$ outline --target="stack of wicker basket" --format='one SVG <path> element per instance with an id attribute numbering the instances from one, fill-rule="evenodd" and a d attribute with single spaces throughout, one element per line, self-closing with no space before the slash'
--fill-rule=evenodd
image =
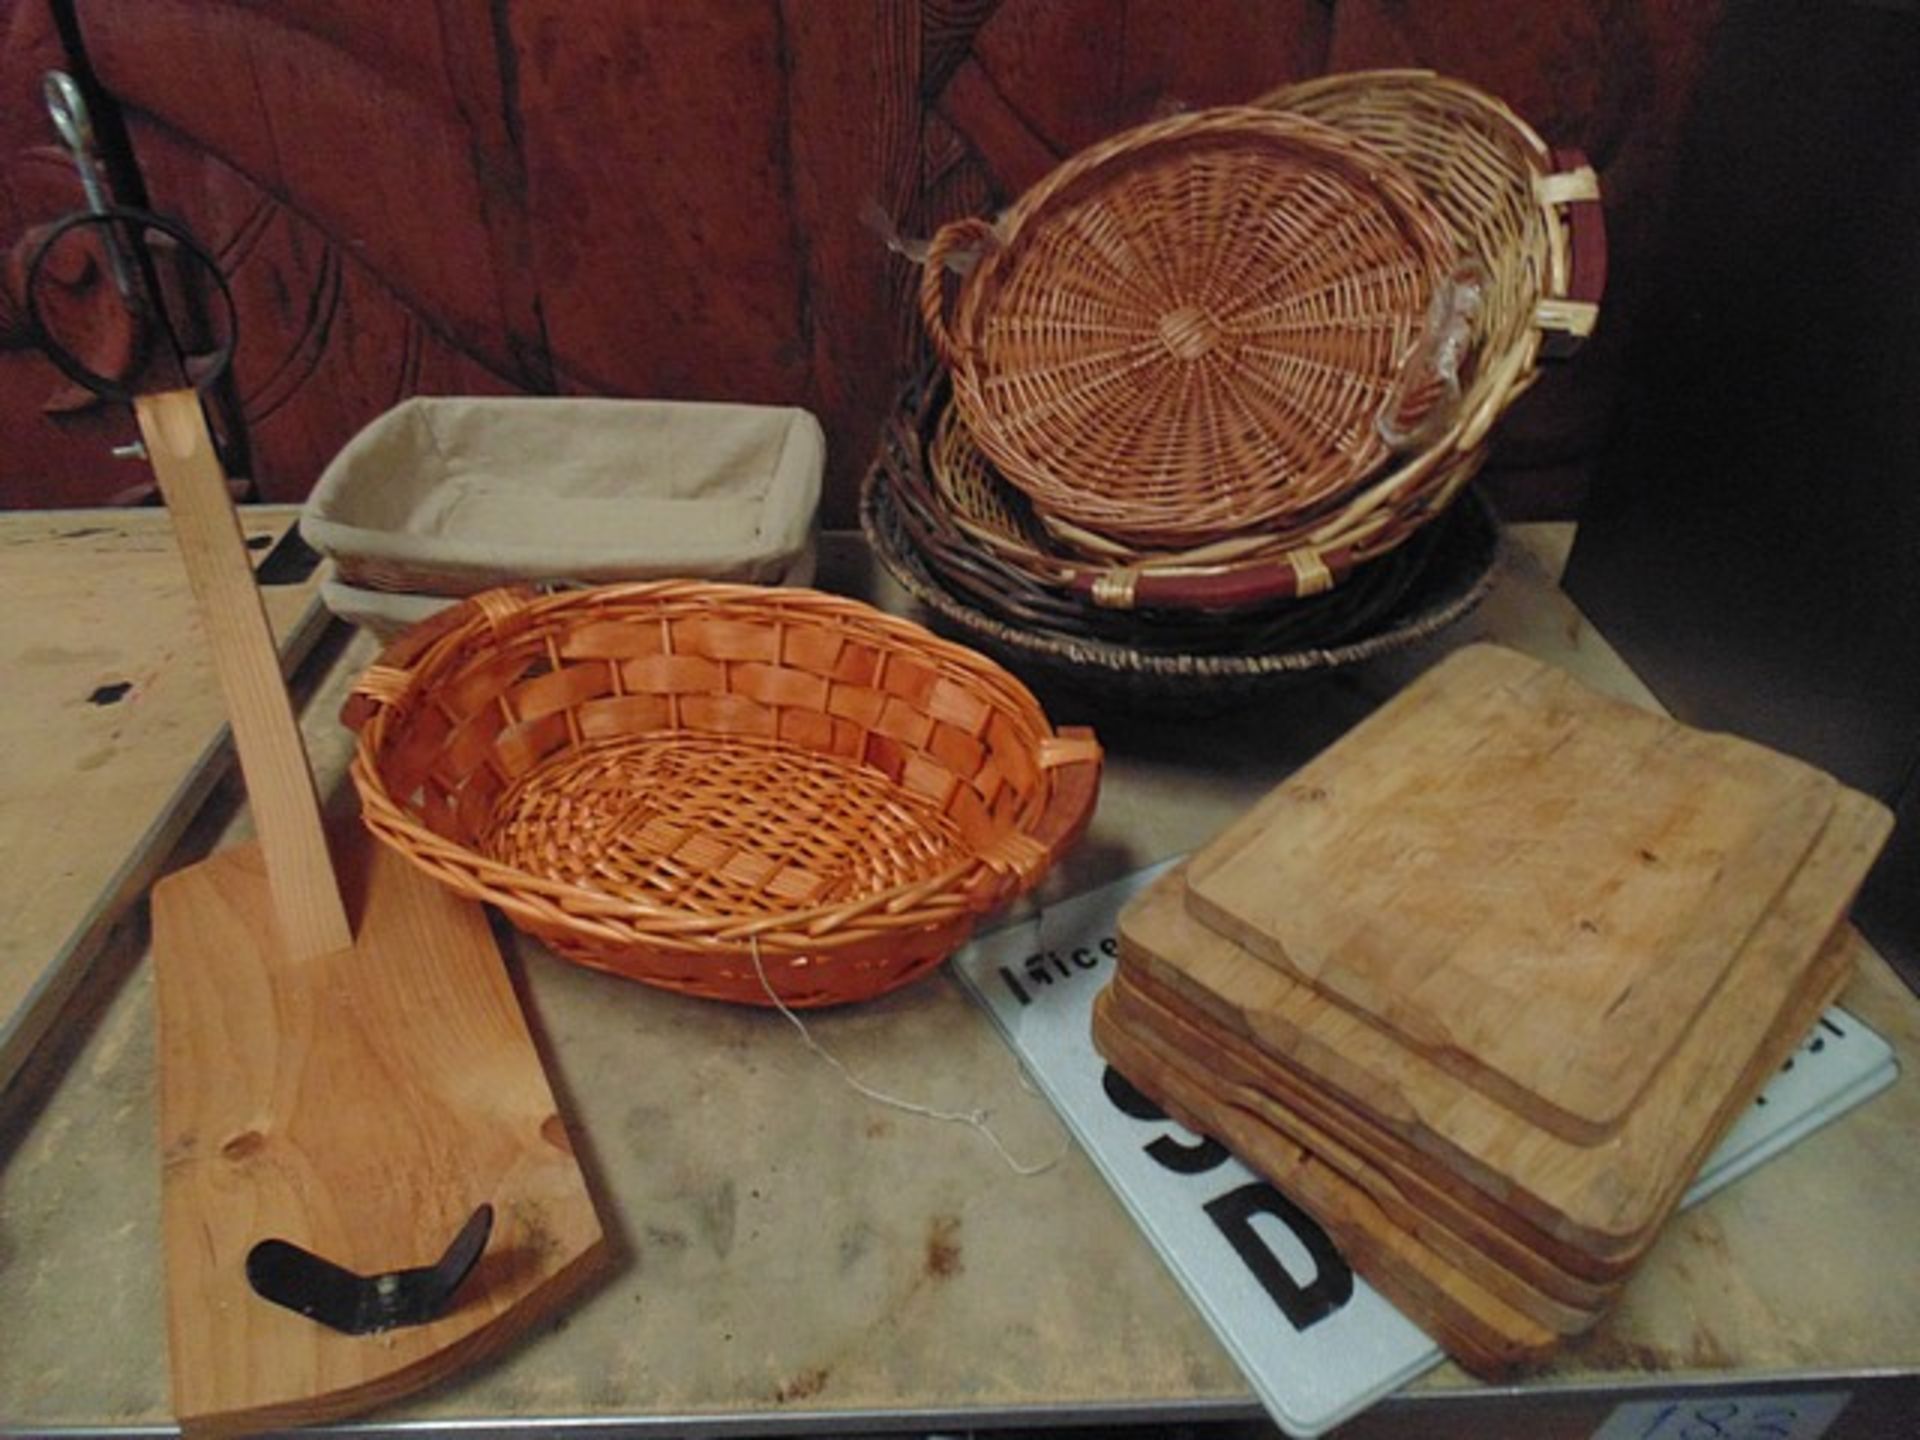
<path id="1" fill-rule="evenodd" d="M 1253 106 L 1181 114 L 1116 136 L 1061 165 L 994 222 L 959 220 L 936 234 L 923 272 L 922 311 L 941 368 L 905 396 L 864 493 L 863 519 L 882 559 L 928 605 L 1008 657 L 1089 673 L 1233 681 L 1345 659 L 1424 632 L 1464 612 L 1483 590 L 1495 546 L 1491 518 L 1480 503 L 1457 504 L 1484 459 L 1492 425 L 1535 378 L 1540 357 L 1569 350 L 1594 324 L 1603 257 L 1593 171 L 1552 151 L 1507 107 L 1469 86 L 1421 71 L 1348 74 L 1277 92 Z"/>

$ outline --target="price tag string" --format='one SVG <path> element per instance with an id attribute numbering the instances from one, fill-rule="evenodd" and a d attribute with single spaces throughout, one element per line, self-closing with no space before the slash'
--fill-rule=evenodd
<path id="1" fill-rule="evenodd" d="M 989 1112 L 983 1109 L 949 1110 L 923 1104 L 887 1093 L 863 1081 L 815 1038 L 803 1020 L 781 999 L 768 980 L 761 957 L 757 937 L 750 937 L 750 952 L 761 987 L 772 1004 L 794 1027 L 808 1049 L 835 1071 L 847 1086 L 871 1102 L 908 1114 L 943 1123 L 964 1124 L 982 1134 L 1013 1173 L 1022 1178 L 1036 1177 L 1054 1169 L 1072 1150 L 1072 1136 L 1066 1135 L 1057 1153 L 1040 1163 L 1023 1162 L 1013 1155 L 989 1123 Z M 1021 1085 L 1030 1093 L 1036 1093 L 1021 1069 Z"/>

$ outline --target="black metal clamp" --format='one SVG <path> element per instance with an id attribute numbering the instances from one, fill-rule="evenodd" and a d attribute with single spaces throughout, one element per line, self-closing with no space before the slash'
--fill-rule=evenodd
<path id="1" fill-rule="evenodd" d="M 346 1335 L 365 1335 L 429 1322 L 441 1316 L 487 1246 L 494 1218 L 493 1206 L 484 1203 L 473 1213 L 438 1261 L 431 1265 L 368 1276 L 344 1268 L 288 1240 L 270 1239 L 257 1243 L 247 1255 L 246 1270 L 250 1285 L 259 1296 Z"/>

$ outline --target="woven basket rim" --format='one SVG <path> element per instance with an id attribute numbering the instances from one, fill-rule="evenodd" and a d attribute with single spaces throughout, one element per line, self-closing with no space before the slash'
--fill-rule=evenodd
<path id="1" fill-rule="evenodd" d="M 1371 69 L 1336 72 L 1281 86 L 1265 92 L 1249 103 L 1256 108 L 1286 109 L 1290 105 L 1321 98 L 1326 95 L 1365 90 L 1377 93 L 1403 91 L 1429 98 L 1436 97 L 1482 115 L 1500 129 L 1508 131 L 1519 146 L 1531 153 L 1542 170 L 1551 169 L 1552 149 L 1537 130 L 1505 101 L 1468 81 L 1422 67 L 1381 67 Z"/>
<path id="2" fill-rule="evenodd" d="M 1168 610 L 1210 611 L 1219 607 L 1217 586 L 1231 581 L 1241 587 L 1235 609 L 1333 587 L 1354 569 L 1406 543 L 1427 521 L 1417 520 L 1396 533 L 1392 523 L 1415 507 L 1439 511 L 1486 457 L 1484 446 L 1466 452 L 1431 448 L 1364 487 L 1346 507 L 1315 522 L 1303 533 L 1237 536 L 1231 558 L 1206 558 L 1207 550 L 1221 550 L 1224 541 L 1182 552 L 1137 554 L 1130 559 L 1102 561 L 1059 551 L 1024 548 L 1003 532 L 987 536 L 951 503 L 943 503 L 943 513 L 954 526 L 978 540 L 1003 568 L 1024 575 L 1035 584 L 1117 610 L 1133 609 L 1137 603 Z M 954 438 L 966 419 L 951 402 L 949 377 L 935 368 L 909 389 L 894 412 L 923 437 L 922 460 L 942 501 L 951 501 L 941 480 L 944 444 L 972 444 L 971 434 Z M 1164 581 L 1191 582 L 1200 587 L 1188 598 L 1160 586 Z M 974 447 L 973 455 L 998 480 L 990 459 Z M 1251 581 L 1266 574 L 1271 583 L 1250 588 Z"/>
<path id="3" fill-rule="evenodd" d="M 1487 563 L 1471 584 L 1445 605 L 1391 631 L 1338 645 L 1260 654 L 1179 654 L 1139 650 L 1116 642 L 1070 636 L 1019 626 L 983 611 L 948 589 L 925 567 L 898 553 L 886 532 L 885 515 L 893 504 L 878 464 L 863 477 L 859 513 L 870 547 L 896 582 L 926 608 L 969 633 L 983 636 L 1037 664 L 1102 672 L 1107 675 L 1170 681 L 1243 681 L 1311 673 L 1358 663 L 1400 650 L 1441 631 L 1471 613 L 1493 588 L 1505 546 L 1496 513 L 1477 487 L 1469 484 L 1452 508 L 1471 516 L 1470 523 L 1486 536 Z"/>

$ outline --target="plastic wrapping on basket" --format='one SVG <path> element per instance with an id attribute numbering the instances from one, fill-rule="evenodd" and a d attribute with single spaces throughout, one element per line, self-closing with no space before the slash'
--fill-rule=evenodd
<path id="1" fill-rule="evenodd" d="M 1484 275 L 1478 266 L 1468 263 L 1456 268 L 1433 292 L 1420 336 L 1408 358 L 1398 386 L 1375 420 L 1380 438 L 1397 453 L 1425 445 L 1445 431 L 1458 414 L 1463 390 L 1463 378 L 1472 361 L 1476 325 L 1484 305 Z M 1404 424 L 1401 418 L 1410 410 L 1416 418 Z"/>
<path id="2" fill-rule="evenodd" d="M 862 205 L 859 213 L 862 221 L 878 234 L 887 249 L 919 266 L 926 266 L 932 254 L 931 240 L 903 235 L 888 212 L 871 196 Z M 941 262 L 945 268 L 960 276 L 968 275 L 977 263 L 982 252 L 980 247 L 956 247 L 943 252 Z"/>

